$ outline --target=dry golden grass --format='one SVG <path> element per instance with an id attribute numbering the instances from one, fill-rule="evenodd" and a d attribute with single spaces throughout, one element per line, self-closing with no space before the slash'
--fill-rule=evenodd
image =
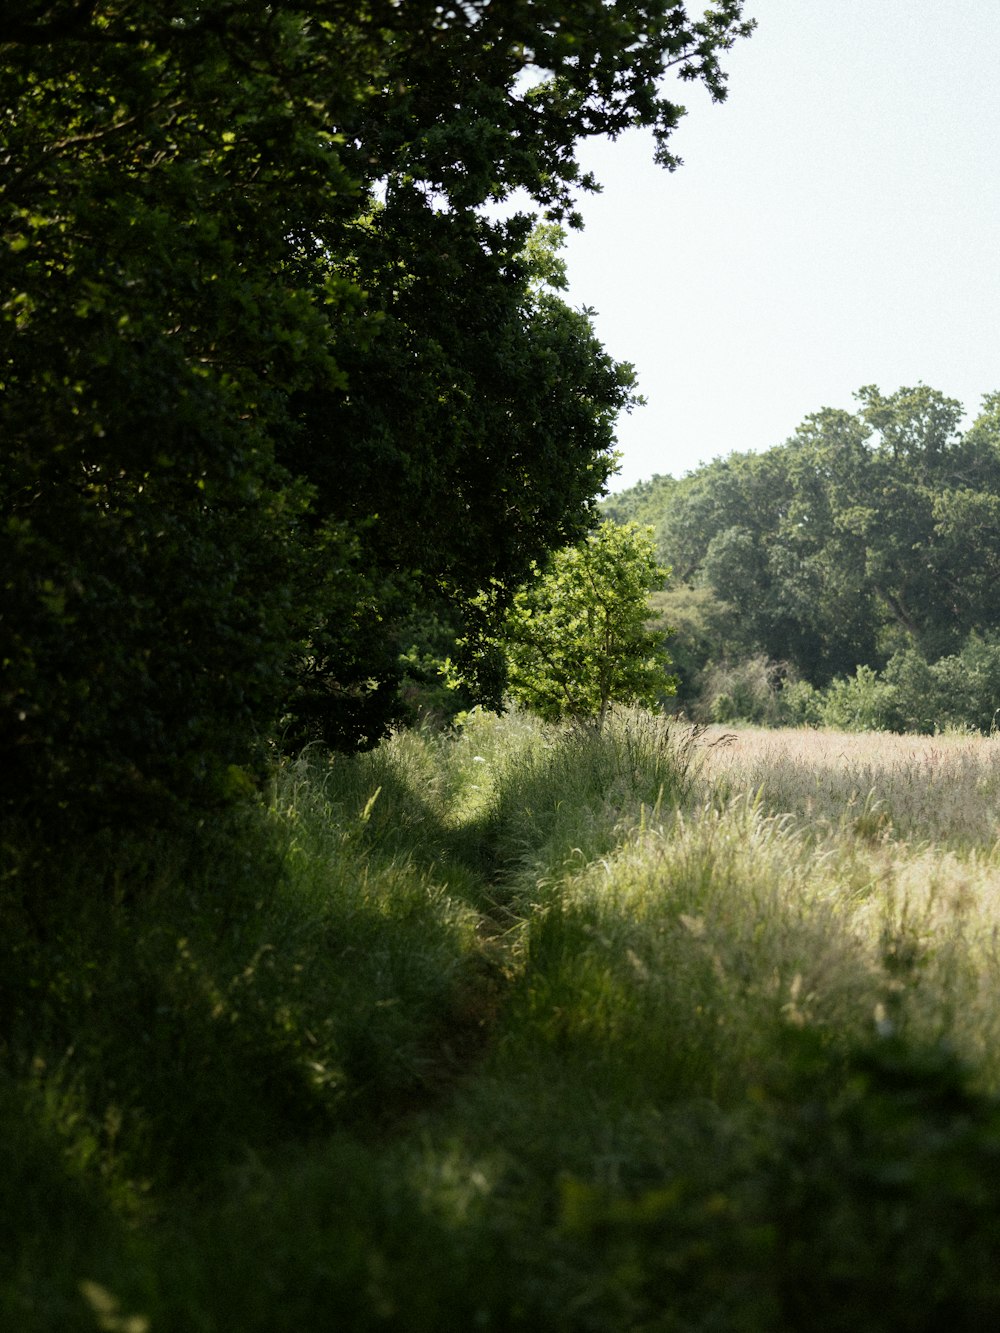
<path id="1" fill-rule="evenodd" d="M 884 835 L 911 843 L 944 842 L 949 846 L 980 849 L 992 846 L 1000 835 L 1000 738 L 962 735 L 917 736 L 880 733 L 842 733 L 807 730 L 726 730 L 716 727 L 707 731 L 702 791 L 722 796 L 758 792 L 767 811 L 794 814 L 821 826 L 831 823 L 852 828 L 858 836 L 874 838 Z"/>

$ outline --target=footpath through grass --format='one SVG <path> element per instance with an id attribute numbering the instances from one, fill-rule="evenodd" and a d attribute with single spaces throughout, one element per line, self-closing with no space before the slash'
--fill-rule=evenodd
<path id="1" fill-rule="evenodd" d="M 7 878 L 0 910 L 0 1143 L 0 1328 L 42 1333 L 246 1333 L 336 1329 L 948 1330 L 987 1327 L 1000 1316 L 1000 741 L 694 732 L 640 713 L 616 716 L 602 735 L 558 731 L 517 715 L 473 717 L 461 736 L 404 733 L 367 757 L 307 757 L 278 771 L 270 801 L 187 845 L 170 838 L 91 846 Z"/>

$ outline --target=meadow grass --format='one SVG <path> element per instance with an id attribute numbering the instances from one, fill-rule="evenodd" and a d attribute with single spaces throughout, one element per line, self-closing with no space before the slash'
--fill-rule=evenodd
<path id="1" fill-rule="evenodd" d="M 36 883 L 7 882 L 2 980 L 0 1326 L 21 1330 L 156 1330 L 442 1329 L 887 1330 L 985 1327 L 1000 1314 L 1000 845 L 997 834 L 1000 745 L 995 740 L 702 730 L 648 714 L 620 712 L 602 733 L 474 712 L 458 732 L 402 732 L 368 756 L 307 755 L 276 766 L 268 800 L 196 838 L 95 845 Z"/>

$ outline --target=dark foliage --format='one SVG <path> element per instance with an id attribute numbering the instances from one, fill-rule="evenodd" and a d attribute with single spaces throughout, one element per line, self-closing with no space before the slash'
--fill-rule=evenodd
<path id="1" fill-rule="evenodd" d="M 666 69 L 725 95 L 718 55 L 748 29 L 734 0 L 693 22 L 681 2 L 563 7 L 550 0 L 456 6 L 308 0 L 281 8 L 259 2 L 58 0 L 6 8 L 0 22 L 0 123 L 2 456 L 0 794 L 6 814 L 63 824 L 70 810 L 91 819 L 144 816 L 178 798 L 216 803 L 237 787 L 259 737 L 282 725 L 293 744 L 315 736 L 344 749 L 375 743 L 398 708 L 397 621 L 423 599 L 461 602 L 490 580 L 516 580 L 534 557 L 583 531 L 609 470 L 614 415 L 632 400 L 632 373 L 602 352 L 585 317 L 535 288 L 522 253 L 533 219 L 490 224 L 476 208 L 520 190 L 554 217 L 574 220 L 578 141 L 650 125 L 663 162 L 680 109 L 660 87 Z"/>

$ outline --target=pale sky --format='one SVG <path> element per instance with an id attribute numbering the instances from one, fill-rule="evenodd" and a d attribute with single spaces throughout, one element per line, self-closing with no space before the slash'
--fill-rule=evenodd
<path id="1" fill-rule="evenodd" d="M 747 0 L 758 31 L 728 52 L 729 97 L 717 106 L 696 85 L 681 85 L 679 99 L 689 108 L 671 143 L 685 163 L 672 174 L 654 166 L 649 141 L 639 134 L 587 147 L 581 159 L 605 185 L 603 194 L 582 199 L 585 232 L 571 234 L 566 248 L 571 304 L 595 307 L 597 333 L 612 356 L 635 363 L 648 405 L 618 422 L 622 467 L 615 491 L 658 473 L 682 474 L 719 455 L 780 445 L 807 414 L 826 406 L 854 409 L 853 391 L 872 382 L 886 392 L 922 382 L 962 401 L 971 420 L 984 393 L 1000 389 L 1000 0 Z"/>

